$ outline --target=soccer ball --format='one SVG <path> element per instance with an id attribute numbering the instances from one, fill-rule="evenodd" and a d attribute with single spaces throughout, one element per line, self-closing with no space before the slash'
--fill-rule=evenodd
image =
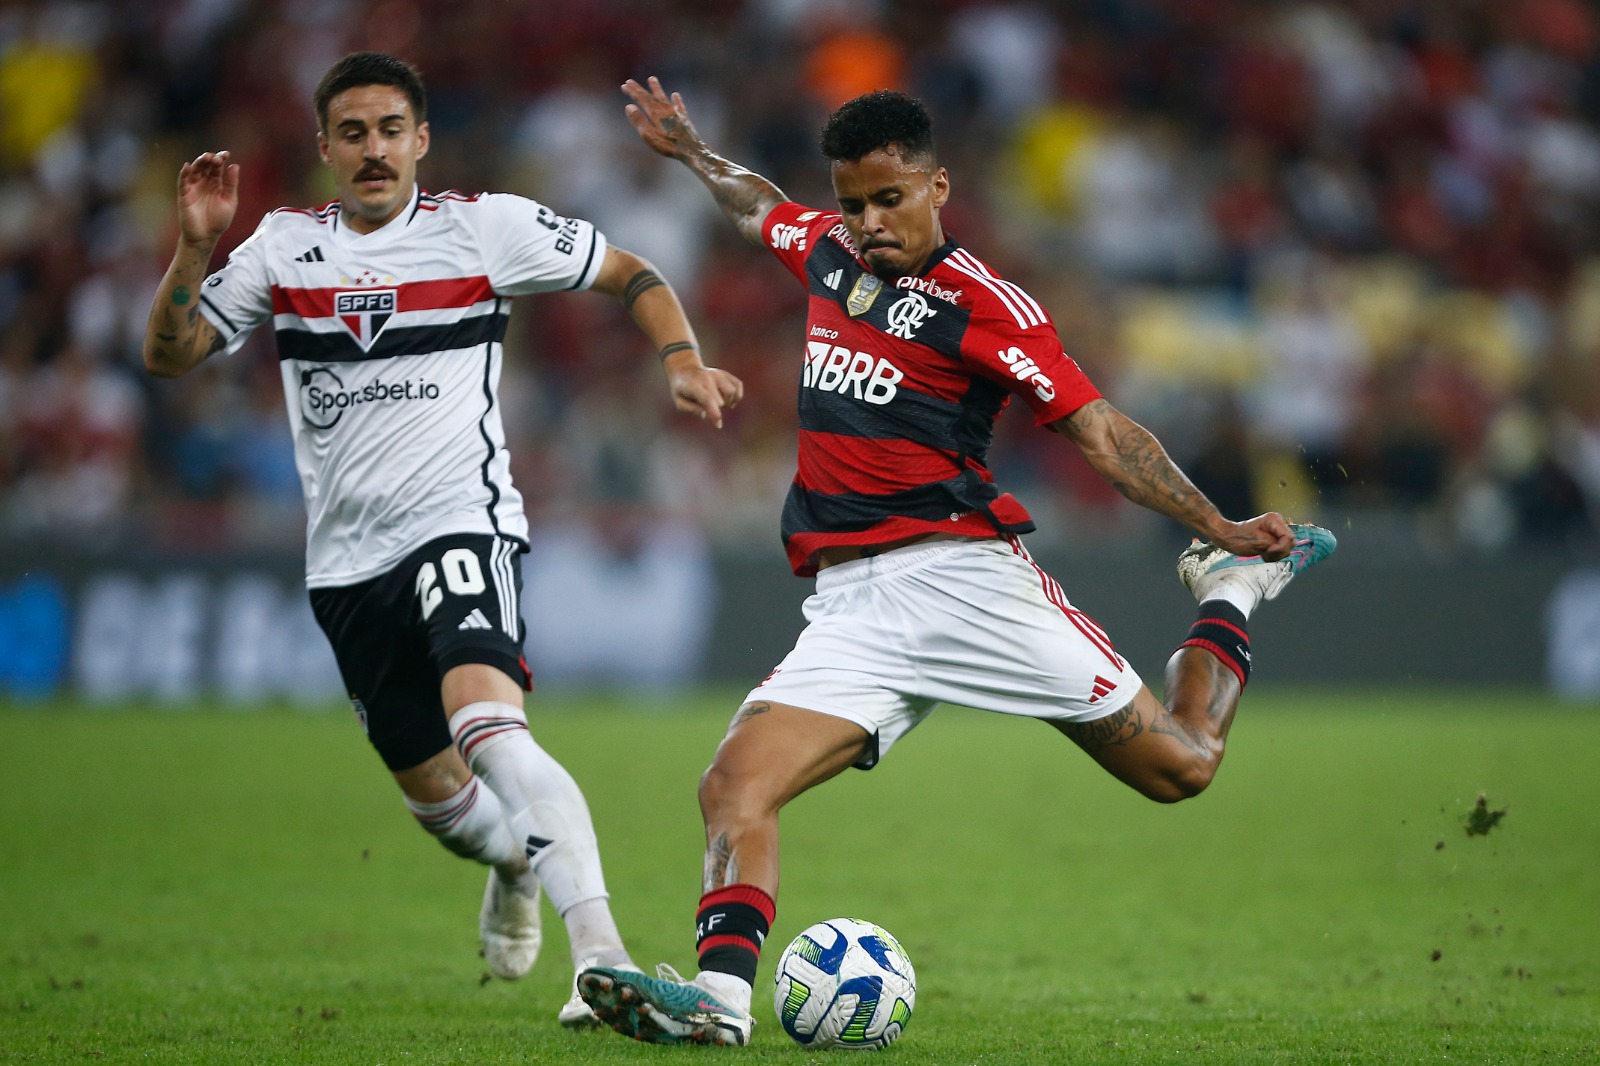
<path id="1" fill-rule="evenodd" d="M 776 967 L 775 1010 L 783 1028 L 794 1040 L 809 1048 L 878 1049 L 898 1039 L 911 1018 L 916 992 L 914 968 L 898 941 L 884 929 L 859 919 L 840 918 L 814 924 L 796 937 L 783 952 Z"/>

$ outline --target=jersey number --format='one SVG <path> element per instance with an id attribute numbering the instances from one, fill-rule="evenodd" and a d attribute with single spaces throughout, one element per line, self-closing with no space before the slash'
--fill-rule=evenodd
<path id="1" fill-rule="evenodd" d="M 440 560 L 445 586 L 452 593 L 458 595 L 474 595 L 484 592 L 486 585 L 478 558 L 474 552 L 466 548 L 454 548 L 444 553 Z M 427 620 L 442 601 L 445 591 L 437 586 L 439 572 L 432 562 L 425 562 L 418 571 L 416 585 L 423 621 Z"/>

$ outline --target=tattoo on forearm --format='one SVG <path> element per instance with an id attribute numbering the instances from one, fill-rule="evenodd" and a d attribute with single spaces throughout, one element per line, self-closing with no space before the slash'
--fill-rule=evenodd
<path id="1" fill-rule="evenodd" d="M 697 348 L 692 342 L 673 342 L 661 348 L 658 354 L 660 359 L 664 361 L 673 354 L 684 351 L 693 351 Z"/>
<path id="2" fill-rule="evenodd" d="M 631 313 L 635 303 L 642 294 L 650 289 L 667 284 L 654 270 L 644 269 L 635 274 L 626 284 L 622 297 L 624 308 Z"/>
<path id="3" fill-rule="evenodd" d="M 183 285 L 179 285 L 172 291 L 171 300 L 173 304 L 180 306 L 188 304 L 192 296 L 188 287 Z"/>
<path id="4" fill-rule="evenodd" d="M 720 833 L 708 843 L 705 859 L 703 878 L 703 891 L 707 892 L 737 882 L 739 875 L 737 862 L 733 856 L 731 845 L 725 833 Z"/>
<path id="5" fill-rule="evenodd" d="M 1098 440 L 1100 454 L 1090 456 L 1096 467 L 1118 492 L 1130 501 L 1192 526 L 1200 525 L 1215 510 L 1210 502 L 1171 460 L 1157 439 L 1142 427 L 1118 414 L 1103 400 L 1087 404 L 1065 420 L 1073 435 L 1081 440 Z"/>
<path id="6" fill-rule="evenodd" d="M 683 159 L 708 187 L 722 212 L 738 226 L 748 239 L 759 240 L 759 225 L 771 208 L 786 199 L 782 191 L 767 179 L 702 147 Z"/>
<path id="7" fill-rule="evenodd" d="M 1063 732 L 1091 756 L 1108 747 L 1124 745 L 1145 731 L 1144 723 L 1137 709 L 1132 704 L 1105 718 L 1087 722 L 1064 723 L 1061 727 Z"/>

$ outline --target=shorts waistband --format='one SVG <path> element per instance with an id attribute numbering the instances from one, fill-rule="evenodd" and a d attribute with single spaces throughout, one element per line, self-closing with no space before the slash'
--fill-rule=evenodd
<path id="1" fill-rule="evenodd" d="M 923 541 L 886 551 L 879 554 L 833 564 L 818 571 L 816 578 L 816 588 L 819 593 L 913 569 L 930 563 L 950 550 L 974 546 L 1002 544 L 1000 540 L 992 538 L 976 539 L 963 538 Z"/>

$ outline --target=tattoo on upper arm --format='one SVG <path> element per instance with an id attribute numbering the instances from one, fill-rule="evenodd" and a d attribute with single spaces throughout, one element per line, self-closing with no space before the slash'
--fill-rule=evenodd
<path id="1" fill-rule="evenodd" d="M 737 882 L 739 874 L 737 861 L 733 856 L 731 845 L 725 833 L 720 833 L 708 843 L 704 864 L 703 881 L 703 891 L 707 892 Z"/>
<path id="2" fill-rule="evenodd" d="M 225 347 L 227 342 L 225 338 L 218 332 L 213 331 L 213 336 L 205 354 L 208 357 Z"/>
<path id="3" fill-rule="evenodd" d="M 622 295 L 622 299 L 625 309 L 631 313 L 634 304 L 642 294 L 652 288 L 666 285 L 665 281 L 653 270 L 648 268 L 638 272 L 627 282 Z"/>

